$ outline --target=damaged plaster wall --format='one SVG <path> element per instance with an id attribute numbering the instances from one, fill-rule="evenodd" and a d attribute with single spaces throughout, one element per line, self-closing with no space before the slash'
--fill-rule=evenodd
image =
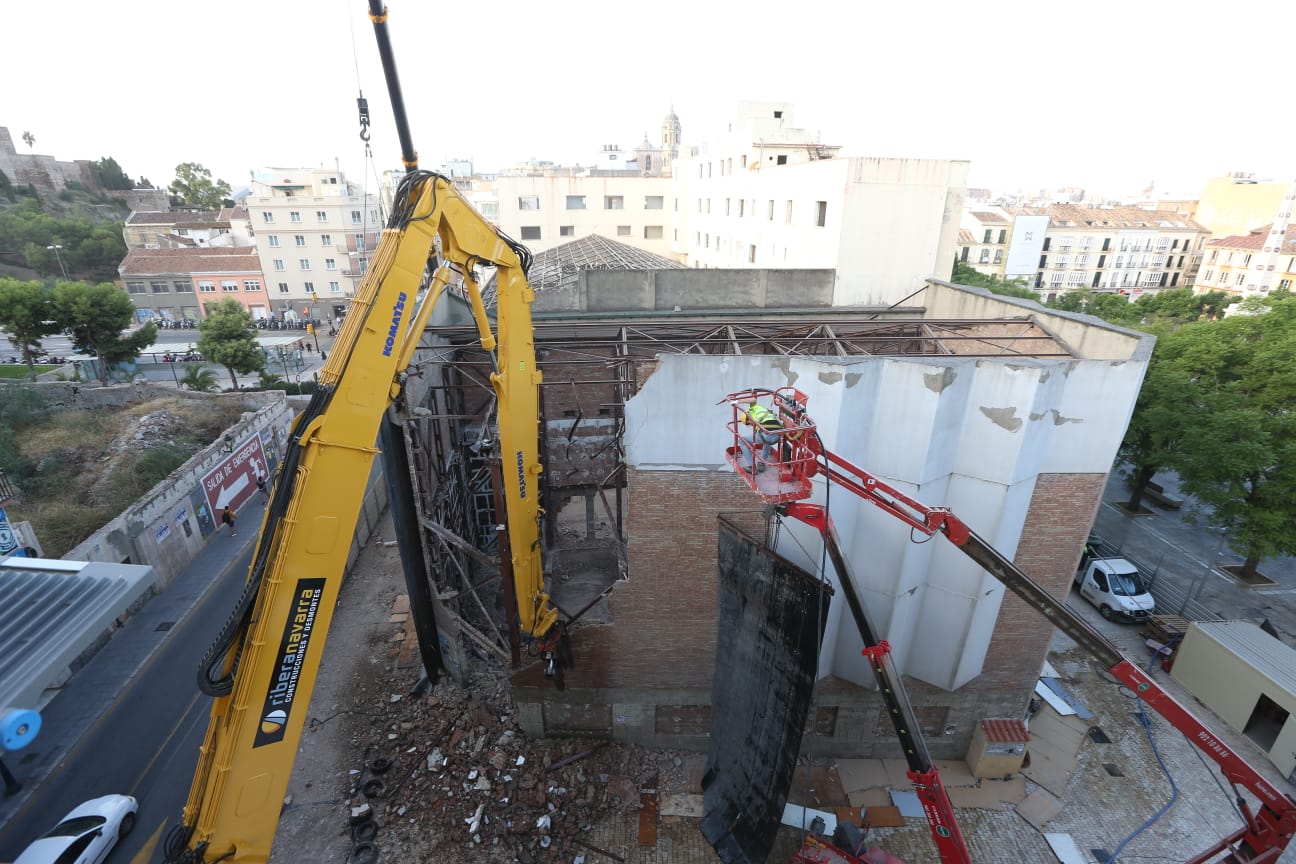
<path id="1" fill-rule="evenodd" d="M 1074 359 L 866 358 L 840 364 L 799 357 L 665 355 L 637 395 L 626 404 L 626 463 L 638 472 L 732 472 L 723 459 L 729 410 L 718 402 L 725 394 L 753 387 L 795 386 L 809 394 L 809 409 L 826 447 L 931 506 L 946 505 L 1004 553 L 1014 556 L 1041 474 L 1106 475 L 1114 458 L 1145 371 L 1146 361 L 1112 362 Z M 819 484 L 815 499 L 829 506 L 859 586 L 903 673 L 949 691 L 957 689 L 982 672 L 1005 590 L 942 538 L 914 544 L 905 525 L 840 489 L 826 490 Z M 821 656 L 821 673 L 872 687 L 871 675 L 859 656 L 859 639 L 835 600 Z M 788 523 L 779 552 L 812 572 L 819 567 L 820 540 L 812 531 Z M 629 579 L 643 578 L 652 563 L 630 556 Z"/>

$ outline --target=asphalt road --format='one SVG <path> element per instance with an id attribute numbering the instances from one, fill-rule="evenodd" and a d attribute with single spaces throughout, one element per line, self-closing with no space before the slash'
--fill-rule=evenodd
<path id="1" fill-rule="evenodd" d="M 90 706 L 98 715 L 90 729 L 74 742 L 67 742 L 68 750 L 41 781 L 24 776 L 23 765 L 13 756 L 11 765 L 21 781 L 35 785 L 34 792 L 0 825 L 0 861 L 11 861 L 31 841 L 79 803 L 91 797 L 114 792 L 133 794 L 141 803 L 135 831 L 109 856 L 109 862 L 162 860 L 154 851 L 166 830 L 177 821 L 188 794 L 199 749 L 207 727 L 211 700 L 198 692 L 194 677 L 200 658 L 228 616 L 244 580 L 253 550 L 250 544 L 214 574 L 214 581 L 168 631 L 165 641 L 107 705 Z M 71 684 L 44 709 L 45 717 L 87 710 L 85 704 L 60 704 L 60 699 L 76 700 L 79 695 Z M 141 612 L 114 639 L 121 639 L 132 626 L 155 628 L 160 625 Z M 96 674 L 96 665 L 93 659 L 73 680 Z M 57 741 L 38 741 L 31 748 L 63 746 Z M 212 543 L 234 542 L 226 535 L 213 538 Z M 144 609 L 165 599 L 165 591 Z"/>

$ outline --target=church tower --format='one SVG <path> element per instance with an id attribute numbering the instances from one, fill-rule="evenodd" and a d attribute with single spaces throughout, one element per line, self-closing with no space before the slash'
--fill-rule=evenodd
<path id="1" fill-rule="evenodd" d="M 671 177 L 673 162 L 679 156 L 679 145 L 681 134 L 681 125 L 678 117 L 675 113 L 672 106 L 670 111 L 663 121 L 662 126 L 661 146 L 662 174 Z"/>

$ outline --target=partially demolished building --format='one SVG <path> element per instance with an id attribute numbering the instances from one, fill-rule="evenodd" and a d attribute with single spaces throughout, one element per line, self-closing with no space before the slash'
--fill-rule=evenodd
<path id="1" fill-rule="evenodd" d="M 589 608 L 571 634 L 573 660 L 561 691 L 510 640 L 503 610 L 511 603 L 491 569 L 501 538 L 492 483 L 493 397 L 468 311 L 450 303 L 426 334 L 405 413 L 427 556 L 442 603 L 442 645 L 451 669 L 472 659 L 456 656 L 455 643 L 517 661 L 513 694 L 527 730 L 536 736 L 578 734 L 700 750 L 710 748 L 716 659 L 738 654 L 776 659 L 804 653 L 806 626 L 821 644 L 812 718 L 818 754 L 892 756 L 898 752 L 858 638 L 837 598 L 820 611 L 818 591 L 796 592 L 801 613 L 788 614 L 786 589 L 768 594 L 780 608 L 755 631 L 738 625 L 727 568 L 752 568 L 751 546 L 775 569 L 826 579 L 818 535 L 787 525 L 775 533 L 757 498 L 726 463 L 725 393 L 793 385 L 805 393 L 827 447 L 930 505 L 946 505 L 1056 595 L 1064 597 L 1146 370 L 1153 338 L 1092 319 L 935 280 L 899 307 L 831 308 L 832 271 L 691 270 L 632 261 L 617 269 L 554 265 L 533 274 L 537 352 L 541 370 L 546 562 L 553 599 L 568 615 Z M 902 524 L 849 496 L 819 490 L 817 500 L 828 505 L 866 604 L 890 644 L 935 758 L 962 757 L 980 717 L 1021 717 L 1032 692 L 1053 628 L 946 543 L 914 543 Z M 749 641 L 777 638 L 799 649 L 772 653 Z M 769 681 L 747 692 L 753 712 L 769 697 Z"/>

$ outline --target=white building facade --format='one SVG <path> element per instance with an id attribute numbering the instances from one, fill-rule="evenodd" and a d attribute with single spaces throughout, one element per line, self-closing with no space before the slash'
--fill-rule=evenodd
<path id="1" fill-rule="evenodd" d="M 273 316 L 292 320 L 308 317 L 326 319 L 343 315 L 363 275 L 382 228 L 377 194 L 366 194 L 336 169 L 268 168 L 253 174 L 252 193 L 245 202 L 266 278 Z"/>

